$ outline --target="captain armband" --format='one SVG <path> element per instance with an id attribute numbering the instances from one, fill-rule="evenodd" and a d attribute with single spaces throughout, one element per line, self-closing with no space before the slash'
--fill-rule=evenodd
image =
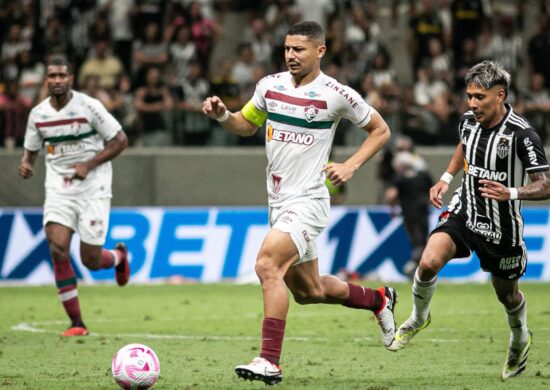
<path id="1" fill-rule="evenodd" d="M 252 101 L 248 101 L 248 102 L 241 110 L 242 115 L 250 122 L 259 127 L 264 123 L 267 117 L 267 113 L 255 107 Z"/>

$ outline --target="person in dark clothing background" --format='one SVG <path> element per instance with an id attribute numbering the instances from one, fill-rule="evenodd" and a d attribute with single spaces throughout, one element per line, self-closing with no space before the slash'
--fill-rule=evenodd
<path id="1" fill-rule="evenodd" d="M 401 151 L 396 153 L 392 161 L 392 166 L 395 173 L 391 181 L 391 184 L 386 191 L 386 202 L 391 205 L 400 205 L 404 227 L 411 242 L 412 249 L 410 258 L 404 265 L 402 270 L 408 277 L 412 278 L 417 267 L 427 239 L 429 230 L 429 190 L 433 184 L 432 179 L 428 171 L 422 168 L 425 164 L 421 163 L 422 158 L 408 151 Z"/>

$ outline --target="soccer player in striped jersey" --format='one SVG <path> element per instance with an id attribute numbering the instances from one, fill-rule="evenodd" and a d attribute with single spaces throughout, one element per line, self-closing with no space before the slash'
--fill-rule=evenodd
<path id="1" fill-rule="evenodd" d="M 438 208 L 442 207 L 442 197 L 447 191 L 450 182 L 459 171 L 463 170 L 462 184 L 454 194 L 447 210 L 440 215 L 439 222 L 431 234 L 415 275 L 412 289 L 413 309 L 409 319 L 399 327 L 390 350 L 402 349 L 420 331 L 431 323 L 430 304 L 436 285 L 438 273 L 448 261 L 454 258 L 468 257 L 473 250 L 479 258 L 482 270 L 491 273 L 491 280 L 499 301 L 503 304 L 511 331 L 508 353 L 502 372 L 502 378 L 507 379 L 518 375 L 525 369 L 532 336 L 527 326 L 526 298 L 519 288 L 518 281 L 526 271 L 527 257 L 523 236 L 523 219 L 520 211 L 523 200 L 541 200 L 550 198 L 550 182 L 549 167 L 539 135 L 524 118 L 514 112 L 511 106 L 505 102 L 510 84 L 510 74 L 500 65 L 492 61 L 483 61 L 470 69 L 465 78 L 467 99 L 471 110 L 465 113 L 459 125 L 460 142 L 446 170 L 439 181 L 430 190 L 430 201 Z"/>
<path id="2" fill-rule="evenodd" d="M 81 316 L 75 272 L 70 261 L 70 244 L 73 233 L 78 232 L 80 239 L 80 254 L 83 264 L 91 270 L 114 268 L 117 282 L 121 287 L 128 282 L 130 272 L 125 244 L 120 243 L 112 250 L 103 249 L 108 227 L 111 196 L 112 169 L 110 161 L 122 152 L 127 146 L 127 138 L 121 126 L 99 101 L 72 89 L 73 77 L 70 64 L 63 58 L 55 57 L 48 62 L 46 80 L 49 96 L 30 111 L 24 142 L 24 153 L 18 173 L 26 179 L 34 175 L 34 165 L 40 149 L 45 145 L 46 178 L 45 183 L 46 194 L 43 221 L 51 255 L 58 295 L 71 322 L 70 326 L 61 336 L 84 336 L 89 334 Z"/>
<path id="3" fill-rule="evenodd" d="M 338 186 L 349 181 L 356 170 L 375 155 L 389 139 L 390 133 L 388 126 L 379 114 L 363 100 L 357 92 L 320 72 L 320 62 L 326 51 L 324 32 L 317 22 L 304 21 L 293 25 L 287 33 L 284 45 L 288 71 L 264 77 L 257 85 L 253 97 L 240 112 L 231 113 L 217 96 L 209 97 L 203 102 L 203 112 L 231 132 L 243 136 L 253 135 L 262 124 L 266 121 L 267 183 L 271 229 L 265 238 L 258 254 L 255 268 L 263 289 L 264 314 L 260 355 L 249 364 L 235 367 L 236 374 L 244 379 L 259 380 L 272 385 L 283 380 L 279 363 L 288 309 L 288 288 L 299 304 L 328 303 L 373 311 L 380 325 L 384 346 L 390 346 L 395 332 L 393 309 L 396 302 L 396 291 L 390 287 L 381 287 L 377 290 L 346 283 L 333 276 L 319 276 L 315 239 L 326 226 L 330 207 L 330 198 L 325 182 L 326 177 Z M 327 163 L 336 127 L 341 118 L 346 118 L 370 134 L 359 150 L 343 163 Z"/>

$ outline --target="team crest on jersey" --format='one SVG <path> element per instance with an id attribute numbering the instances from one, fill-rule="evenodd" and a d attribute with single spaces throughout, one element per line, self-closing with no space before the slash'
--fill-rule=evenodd
<path id="1" fill-rule="evenodd" d="M 273 189 L 273 193 L 277 194 L 280 190 L 280 188 L 282 177 L 272 174 L 272 181 Z"/>
<path id="2" fill-rule="evenodd" d="M 310 122 L 316 117 L 319 112 L 319 109 L 312 105 L 311 105 L 304 108 L 305 112 L 305 116 L 307 121 Z"/>
<path id="3" fill-rule="evenodd" d="M 497 153 L 500 158 L 503 159 L 508 155 L 510 147 L 509 144 L 509 140 L 506 138 L 501 138 L 497 146 Z"/>
<path id="4" fill-rule="evenodd" d="M 78 135 L 80 131 L 80 125 L 78 121 L 75 121 L 71 123 L 71 131 L 72 131 L 76 134 L 74 135 Z"/>

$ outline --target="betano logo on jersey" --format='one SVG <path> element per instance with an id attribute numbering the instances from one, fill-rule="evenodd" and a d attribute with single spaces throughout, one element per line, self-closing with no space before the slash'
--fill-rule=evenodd
<path id="1" fill-rule="evenodd" d="M 314 137 L 312 134 L 302 133 L 298 133 L 289 131 L 274 129 L 271 124 L 267 125 L 266 137 L 268 142 L 273 140 L 283 142 L 299 144 L 304 145 L 310 145 L 314 142 Z"/>
<path id="2" fill-rule="evenodd" d="M 502 182 L 506 180 L 508 176 L 507 172 L 495 171 L 486 169 L 481 167 L 477 167 L 469 164 L 465 160 L 464 168 L 466 173 L 473 176 L 477 178 L 490 180 Z"/>

